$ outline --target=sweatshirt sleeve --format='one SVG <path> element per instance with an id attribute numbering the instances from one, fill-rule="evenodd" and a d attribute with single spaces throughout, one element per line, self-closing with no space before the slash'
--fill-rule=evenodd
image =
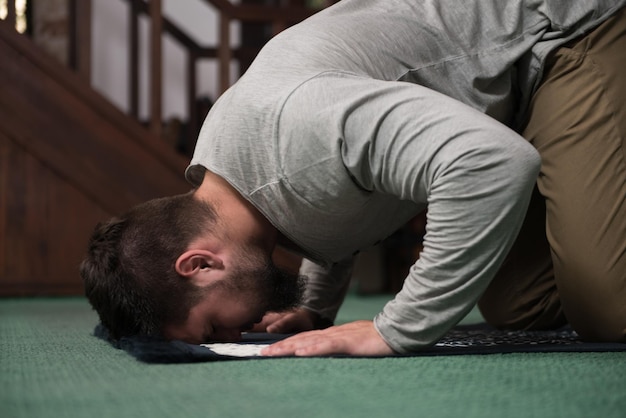
<path id="1" fill-rule="evenodd" d="M 308 278 L 302 306 L 305 308 L 318 314 L 324 324 L 330 324 L 334 323 L 335 318 L 348 290 L 350 282 L 354 261 L 352 257 L 330 265 L 324 266 L 315 263 L 305 258 L 300 268 L 300 273 Z"/>
<path id="2" fill-rule="evenodd" d="M 332 87 L 339 103 L 344 96 L 342 125 L 343 129 L 342 159 L 353 179 L 364 189 L 428 205 L 427 225 L 423 251 L 406 278 L 402 289 L 374 320 L 376 329 L 393 349 L 401 353 L 415 351 L 433 344 L 470 311 L 497 271 L 519 232 L 539 170 L 540 160 L 535 149 L 516 133 L 498 122 L 459 102 L 420 86 L 403 83 L 351 80 Z"/>

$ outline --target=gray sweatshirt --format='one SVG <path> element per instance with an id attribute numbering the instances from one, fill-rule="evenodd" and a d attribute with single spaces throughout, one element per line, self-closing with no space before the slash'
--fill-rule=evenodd
<path id="1" fill-rule="evenodd" d="M 220 97 L 205 120 L 186 178 L 197 186 L 205 168 L 222 176 L 272 222 L 279 231 L 300 247 L 305 257 L 301 271 L 309 277 L 304 306 L 332 321 L 343 298 L 354 255 L 386 238 L 427 206 L 428 220 L 423 252 L 406 279 L 403 288 L 374 320 L 377 331 L 398 352 L 415 351 L 433 344 L 471 309 L 501 264 L 519 230 L 540 165 L 536 151 L 514 131 L 523 123 L 527 105 L 540 80 L 543 63 L 552 50 L 598 25 L 625 4 L 626 0 L 411 0 L 344 0 L 272 38 L 238 82 Z"/>

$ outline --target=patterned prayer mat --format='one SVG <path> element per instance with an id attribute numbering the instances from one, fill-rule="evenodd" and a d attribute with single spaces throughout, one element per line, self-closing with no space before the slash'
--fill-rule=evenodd
<path id="1" fill-rule="evenodd" d="M 457 326 L 447 334 L 434 346 L 422 351 L 403 356 L 422 356 L 484 354 L 490 354 L 524 352 L 593 352 L 626 351 L 626 344 L 614 343 L 593 343 L 582 341 L 576 333 L 568 328 L 552 331 L 498 331 L 484 324 Z M 259 354 L 263 347 L 287 337 L 289 335 L 252 333 L 243 335 L 242 341 L 238 343 L 214 343 L 198 345 L 189 344 L 179 341 L 165 341 L 160 339 L 140 337 L 124 338 L 112 344 L 117 348 L 124 350 L 141 361 L 149 363 L 182 363 L 250 359 L 276 359 L 276 357 L 264 357 Z M 105 328 L 100 325 L 94 331 L 94 335 L 109 341 L 108 334 Z"/>

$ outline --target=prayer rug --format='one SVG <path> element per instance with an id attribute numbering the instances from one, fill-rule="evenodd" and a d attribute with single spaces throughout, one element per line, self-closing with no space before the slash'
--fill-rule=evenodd
<path id="1" fill-rule="evenodd" d="M 404 356 L 468 355 L 495 354 L 525 352 L 593 352 L 626 351 L 626 344 L 614 343 L 595 343 L 582 341 L 578 335 L 568 327 L 552 331 L 499 331 L 483 323 L 474 325 L 460 325 L 448 332 L 438 343 L 427 349 Z M 149 363 L 185 363 L 230 360 L 257 359 L 276 359 L 281 357 L 264 357 L 259 354 L 263 347 L 287 337 L 289 335 L 276 334 L 250 333 L 243 335 L 242 341 L 235 343 L 212 343 L 197 345 L 185 343 L 181 341 L 167 341 L 155 338 L 141 337 L 124 338 L 112 343 L 116 348 L 122 349 L 141 361 Z M 111 341 L 105 328 L 100 325 L 93 331 L 96 336 Z M 344 355 L 334 357 L 350 357 Z"/>

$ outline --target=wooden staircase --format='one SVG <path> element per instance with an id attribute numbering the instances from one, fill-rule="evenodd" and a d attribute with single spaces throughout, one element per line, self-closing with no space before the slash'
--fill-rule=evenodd
<path id="1" fill-rule="evenodd" d="M 182 176 L 187 160 L 131 118 L 121 112 L 96 92 L 80 77 L 40 51 L 29 39 L 15 32 L 11 25 L 0 20 L 0 145 L 0 296 L 81 294 L 82 286 L 78 273 L 78 266 L 83 256 L 88 238 L 96 223 L 126 210 L 133 205 L 151 198 L 184 192 L 190 188 Z"/>

